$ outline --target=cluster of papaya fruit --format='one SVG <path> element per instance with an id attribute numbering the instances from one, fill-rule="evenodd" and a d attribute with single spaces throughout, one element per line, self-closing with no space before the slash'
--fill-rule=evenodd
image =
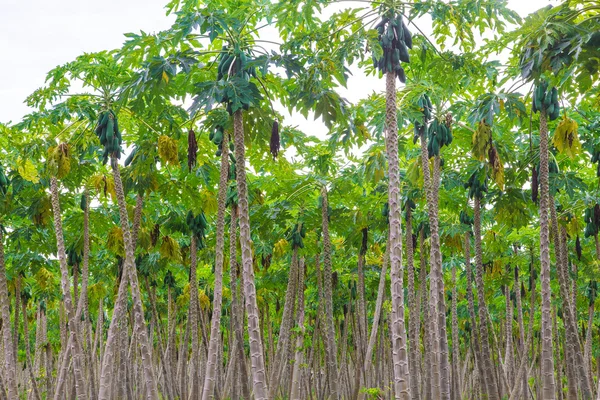
<path id="1" fill-rule="evenodd" d="M 451 145 L 453 138 L 452 133 L 450 127 L 444 122 L 440 122 L 435 118 L 429 126 L 427 131 L 428 135 L 428 153 L 430 158 L 434 156 L 439 156 L 441 147 Z"/>
<path id="2" fill-rule="evenodd" d="M 412 49 L 412 36 L 402 18 L 402 14 L 396 14 L 392 9 L 383 16 L 381 20 L 375 27 L 378 32 L 378 39 L 383 51 L 383 56 L 379 58 L 373 55 L 373 63 L 374 67 L 384 74 L 393 72 L 400 81 L 405 84 L 406 78 L 405 72 L 401 65 L 401 62 L 410 63 L 408 49 Z"/>
<path id="3" fill-rule="evenodd" d="M 104 146 L 104 151 L 102 157 L 103 164 L 107 164 L 108 158 L 114 155 L 116 158 L 120 158 L 121 152 L 123 151 L 121 147 L 122 139 L 122 135 L 118 125 L 118 120 L 116 115 L 113 110 L 105 110 L 99 114 L 98 121 L 95 132 L 99 139 L 102 146 Z"/>
<path id="4" fill-rule="evenodd" d="M 223 46 L 219 59 L 217 80 L 221 80 L 226 77 L 238 77 L 249 83 L 251 77 L 257 78 L 256 67 L 249 64 L 250 59 L 249 55 L 238 46 L 240 45 L 236 45 L 232 48 L 227 46 Z M 233 116 L 232 101 L 233 100 L 226 89 L 223 94 L 220 100 L 221 103 L 226 104 L 226 108 L 229 114 Z M 251 99 L 247 99 L 243 97 L 238 97 L 237 100 L 241 103 L 243 110 L 248 110 L 251 103 Z M 252 82 L 250 85 L 253 86 Z"/>
<path id="5" fill-rule="evenodd" d="M 204 248 L 204 240 L 206 236 L 206 231 L 208 228 L 208 223 L 202 210 L 196 217 L 190 209 L 187 215 L 186 219 L 186 223 L 198 241 L 198 248 L 200 249 Z"/>
<path id="6" fill-rule="evenodd" d="M 5 174 L 3 167 L 0 164 L 0 194 L 5 195 L 7 191 L 10 184 L 10 182 L 8 178 Z"/>
<path id="7" fill-rule="evenodd" d="M 551 121 L 557 119 L 560 114 L 560 106 L 558 100 L 558 93 L 556 87 L 549 88 L 548 82 L 542 79 L 539 84 L 535 87 L 534 91 L 532 111 L 535 113 L 544 111 L 548 116 Z"/>
<path id="8" fill-rule="evenodd" d="M 290 239 L 293 248 L 300 248 L 300 249 L 304 248 L 303 240 L 305 237 L 306 233 L 305 229 L 304 224 L 300 223 L 296 223 L 290 234 Z"/>
<path id="9" fill-rule="evenodd" d="M 465 188 L 469 190 L 468 195 L 470 199 L 475 197 L 479 199 L 483 198 L 484 193 L 488 193 L 487 172 L 478 170 L 472 174 L 467 183 L 465 183 Z"/>
<path id="10" fill-rule="evenodd" d="M 462 210 L 461 210 L 459 218 L 461 224 L 468 225 L 473 225 L 474 221 L 473 217 L 470 216 L 466 211 Z"/>
<path id="11" fill-rule="evenodd" d="M 69 246 L 66 251 L 67 259 L 67 264 L 70 266 L 79 266 L 82 261 L 82 255 L 78 252 L 76 250 L 73 246 Z"/>
<path id="12" fill-rule="evenodd" d="M 532 201 L 537 204 L 539 189 L 539 181 L 540 165 L 538 161 L 538 164 L 533 168 L 531 185 L 532 189 Z M 549 166 L 549 174 L 558 174 L 559 172 L 557 163 L 554 159 L 550 159 L 548 164 Z"/>
<path id="13" fill-rule="evenodd" d="M 584 233 L 585 237 L 592 237 L 597 235 L 599 231 L 600 225 L 600 204 L 595 204 L 594 206 L 585 210 L 584 219 L 585 224 L 586 222 L 586 227 Z"/>

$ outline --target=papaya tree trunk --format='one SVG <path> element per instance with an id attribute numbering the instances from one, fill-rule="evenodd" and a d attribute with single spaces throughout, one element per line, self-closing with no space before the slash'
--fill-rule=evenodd
<path id="1" fill-rule="evenodd" d="M 495 400 L 500 399 L 494 369 L 490 348 L 489 341 L 487 309 L 485 298 L 485 290 L 483 276 L 483 255 L 481 243 L 481 205 L 479 197 L 474 197 L 474 222 L 473 226 L 474 230 L 476 270 L 475 278 L 478 298 L 479 324 L 479 335 L 481 342 L 481 359 L 488 400 Z"/>
<path id="2" fill-rule="evenodd" d="M 0 225 L 0 305 L 2 316 L 3 325 L 2 329 L 4 345 L 4 361 L 5 365 L 4 378 L 9 399 L 18 399 L 15 356 L 13 352 L 13 339 L 11 330 L 10 303 L 6 273 L 4 254 L 4 239 L 3 227 Z"/>
<path id="3" fill-rule="evenodd" d="M 228 183 L 229 165 L 228 145 L 229 141 L 227 132 L 224 134 L 221 159 L 219 188 L 218 189 L 218 200 L 217 225 L 216 236 L 214 284 L 213 311 L 211 325 L 211 330 L 204 385 L 202 396 L 202 400 L 214 399 L 216 375 L 217 368 L 221 361 L 218 356 L 218 348 L 220 344 L 221 311 L 222 305 L 223 270 L 225 246 L 225 215 Z"/>
<path id="4" fill-rule="evenodd" d="M 441 359 L 441 349 L 439 319 L 434 317 L 438 315 L 439 294 L 438 285 L 437 263 L 438 257 L 437 253 L 440 253 L 437 214 L 433 184 L 430 170 L 429 157 L 425 136 L 423 133 L 420 138 L 421 148 L 421 154 L 424 182 L 429 220 L 430 224 L 430 239 L 431 243 L 430 254 L 430 272 L 428 310 L 429 319 L 428 317 L 429 343 L 428 350 L 430 354 L 428 378 L 431 383 L 431 395 L 432 399 L 442 399 L 442 383 L 440 359 Z"/>
<path id="5" fill-rule="evenodd" d="M 420 319 L 420 311 L 417 306 L 417 302 L 415 284 L 414 255 L 414 245 L 412 223 L 412 211 L 411 207 L 406 207 L 406 246 L 408 278 L 408 293 L 409 315 L 409 366 L 411 381 L 411 394 L 413 400 L 420 400 L 420 395 L 419 380 L 420 374 L 420 354 L 419 349 L 420 345 L 418 328 Z"/>
<path id="6" fill-rule="evenodd" d="M 325 348 L 329 388 L 330 396 L 334 399 L 339 399 L 340 395 L 338 383 L 337 348 L 335 337 L 335 326 L 333 314 L 332 284 L 332 272 L 331 245 L 329 231 L 329 219 L 327 190 L 324 185 L 321 191 L 322 203 L 322 233 L 323 239 L 324 273 L 323 286 L 325 316 L 326 323 L 325 330 Z"/>
<path id="7" fill-rule="evenodd" d="M 396 77 L 394 72 L 386 72 L 386 150 L 388 161 L 388 175 L 389 179 L 388 186 L 390 253 L 391 292 L 392 302 L 392 350 L 394 366 L 394 385 L 395 399 L 411 399 L 410 378 L 408 358 L 406 330 L 404 318 L 404 298 L 402 252 L 401 209 L 399 164 L 398 151 L 398 135 L 397 114 L 395 81 Z"/>
<path id="8" fill-rule="evenodd" d="M 539 214 L 540 228 L 541 298 L 542 303 L 541 310 L 541 359 L 540 357 L 542 380 L 542 397 L 546 400 L 555 400 L 555 388 L 554 365 L 553 357 L 551 303 L 550 270 L 550 265 L 549 220 L 548 216 L 549 208 L 549 174 L 548 135 L 547 116 L 545 110 L 541 110 L 540 117 L 540 171 L 539 175 L 540 187 L 540 210 Z"/>
<path id="9" fill-rule="evenodd" d="M 298 333 L 296 340 L 294 362 L 293 367 L 290 400 L 301 400 L 302 372 L 301 368 L 304 361 L 304 338 L 305 330 L 304 321 L 305 317 L 304 304 L 304 292 L 305 264 L 304 257 L 301 257 L 299 264 L 297 284 L 298 294 L 297 293 L 298 304 L 297 317 Z"/>
<path id="10" fill-rule="evenodd" d="M 288 352 L 292 325 L 294 318 L 294 312 L 298 281 L 298 248 L 294 245 L 290 269 L 288 276 L 288 282 L 283 313 L 277 345 L 271 372 L 271 378 L 269 384 L 270 391 L 269 398 L 274 399 L 278 390 L 282 374 L 288 359 Z"/>
<path id="11" fill-rule="evenodd" d="M 63 298 L 68 318 L 68 322 L 70 350 L 73 360 L 73 371 L 75 378 L 76 395 L 81 398 L 85 398 L 87 395 L 86 387 L 81 368 L 83 360 L 81 356 L 80 347 L 78 339 L 78 324 L 75 315 L 75 311 L 73 307 L 69 279 L 69 274 L 65 249 L 59 196 L 57 178 L 51 177 L 50 184 L 52 209 L 53 211 L 58 254 L 61 273 L 61 283 Z M 61 384 L 59 381 L 55 395 L 55 399 L 59 399 L 61 394 L 59 389 Z M 64 358 L 69 358 L 66 354 Z"/>
<path id="12" fill-rule="evenodd" d="M 237 110 L 234 114 L 234 130 L 236 169 L 236 174 L 239 208 L 240 241 L 242 252 L 242 262 L 244 277 L 244 285 L 245 301 L 248 318 L 248 331 L 250 342 L 250 354 L 254 393 L 255 400 L 266 400 L 269 392 L 266 377 L 263 343 L 259 327 L 259 312 L 257 304 L 253 264 L 253 257 L 251 245 L 250 222 L 249 214 L 248 193 L 246 176 L 244 132 L 242 110 Z"/>
<path id="13" fill-rule="evenodd" d="M 112 156 L 111 160 L 115 189 L 118 205 L 126 255 L 124 266 L 124 271 L 128 276 L 131 287 L 131 295 L 133 300 L 134 324 L 134 328 L 140 348 L 142 365 L 148 400 L 154 400 L 158 399 L 158 394 L 157 383 L 153 367 L 151 349 L 147 334 L 146 322 L 145 322 L 140 290 L 135 262 L 134 246 L 132 239 L 126 205 L 124 192 L 118 163 L 116 157 Z"/>

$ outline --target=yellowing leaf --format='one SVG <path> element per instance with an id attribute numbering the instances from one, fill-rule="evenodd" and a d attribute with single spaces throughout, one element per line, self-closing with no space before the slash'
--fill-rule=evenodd
<path id="1" fill-rule="evenodd" d="M 160 253 L 162 257 L 173 261 L 178 262 L 181 260 L 181 255 L 179 243 L 174 239 L 168 236 L 164 236 L 161 245 L 160 249 Z"/>
<path id="2" fill-rule="evenodd" d="M 115 254 L 123 257 L 125 256 L 124 245 L 123 232 L 119 226 L 114 226 L 109 232 L 107 240 L 107 248 Z"/>
<path id="3" fill-rule="evenodd" d="M 481 120 L 476 131 L 472 137 L 472 142 L 473 146 L 472 148 L 473 156 L 480 161 L 484 161 L 488 155 L 488 151 L 492 144 L 492 134 L 491 127 Z"/>
<path id="4" fill-rule="evenodd" d="M 578 123 L 564 115 L 563 118 L 556 128 L 554 134 L 552 141 L 553 144 L 560 153 L 564 153 L 572 159 L 578 154 L 581 153 L 581 144 L 578 137 Z"/>
<path id="5" fill-rule="evenodd" d="M 19 160 L 18 165 L 18 172 L 21 177 L 26 180 L 35 183 L 39 183 L 39 176 L 36 168 L 29 158 L 25 161 Z"/>
<path id="6" fill-rule="evenodd" d="M 158 153 L 164 164 L 165 163 L 176 165 L 179 164 L 178 151 L 177 142 L 173 139 L 165 135 L 161 135 L 158 140 Z"/>
<path id="7" fill-rule="evenodd" d="M 218 208 L 218 204 L 217 199 L 215 195 L 211 190 L 203 189 L 200 193 L 201 203 L 200 205 L 205 214 L 212 214 L 217 212 Z"/>
<path id="8" fill-rule="evenodd" d="M 280 257 L 285 253 L 288 243 L 286 239 L 280 239 L 279 241 L 275 243 L 273 253 L 276 257 Z"/>
<path id="9" fill-rule="evenodd" d="M 167 71 L 163 71 L 162 74 L 162 78 L 164 82 L 165 80 L 165 83 L 168 83 L 169 82 L 169 78 L 167 73 L 165 72 Z"/>

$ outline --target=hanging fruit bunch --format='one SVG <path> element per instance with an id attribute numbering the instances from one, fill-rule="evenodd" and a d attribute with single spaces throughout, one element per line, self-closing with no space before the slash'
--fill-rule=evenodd
<path id="1" fill-rule="evenodd" d="M 274 159 L 277 157 L 280 150 L 280 141 L 279 128 L 279 124 L 277 120 L 274 120 L 272 127 L 272 130 L 270 140 L 270 151 Z"/>
<path id="2" fill-rule="evenodd" d="M 558 102 L 558 93 L 556 87 L 549 88 L 548 82 L 542 78 L 541 80 L 535 88 L 534 92 L 532 110 L 534 113 L 541 112 L 545 112 L 551 121 L 557 119 L 560 114 L 560 106 Z"/>
<path id="3" fill-rule="evenodd" d="M 581 152 L 581 144 L 578 135 L 578 126 L 577 122 L 570 118 L 565 114 L 555 130 L 552 141 L 553 144 L 560 153 L 565 153 L 572 159 Z"/>
<path id="4" fill-rule="evenodd" d="M 484 195 L 488 191 L 487 176 L 485 169 L 480 169 L 472 174 L 468 181 L 464 186 L 467 189 L 469 189 L 468 196 L 471 199 L 475 198 L 482 199 Z"/>
<path id="5" fill-rule="evenodd" d="M 197 157 L 197 153 L 198 147 L 195 133 L 193 129 L 190 129 L 188 133 L 188 168 L 191 173 L 192 168 L 196 165 Z"/>
<path id="6" fill-rule="evenodd" d="M 599 231 L 600 225 L 600 205 L 596 203 L 593 207 L 585 209 L 584 220 L 586 223 L 586 227 L 584 233 L 585 237 L 593 237 L 597 235 Z"/>
<path id="7" fill-rule="evenodd" d="M 440 151 L 441 147 L 451 145 L 453 138 L 452 133 L 450 128 L 445 121 L 441 122 L 436 119 L 434 119 L 427 129 L 428 139 L 428 153 L 430 158 L 440 155 Z"/>
<path id="8" fill-rule="evenodd" d="M 208 227 L 208 224 L 203 211 L 200 211 L 199 215 L 194 216 L 193 212 L 190 210 L 187 215 L 186 222 L 192 233 L 198 241 L 198 249 L 204 248 L 204 242 L 206 235 L 206 231 Z"/>
<path id="9" fill-rule="evenodd" d="M 122 135 L 118 125 L 118 120 L 116 115 L 113 110 L 105 110 L 100 113 L 98 117 L 98 121 L 95 132 L 99 139 L 102 146 L 104 146 L 104 151 L 102 157 L 103 165 L 107 162 L 109 157 L 113 157 L 119 159 L 122 152 L 121 143 L 122 145 Z"/>
<path id="10" fill-rule="evenodd" d="M 10 184 L 10 180 L 8 178 L 5 174 L 3 167 L 0 164 L 0 194 L 5 195 L 6 195 L 8 188 Z"/>
<path id="11" fill-rule="evenodd" d="M 472 226 L 474 222 L 474 221 L 473 217 L 468 214 L 465 210 L 461 210 L 459 218 L 461 224 Z"/>
<path id="12" fill-rule="evenodd" d="M 531 186 L 532 188 L 532 201 L 537 204 L 539 189 L 539 167 L 540 169 L 539 162 L 533 169 Z M 549 174 L 559 174 L 558 166 L 555 160 L 553 158 L 549 160 Z"/>
<path id="13" fill-rule="evenodd" d="M 427 93 L 425 93 L 419 97 L 417 101 L 417 105 L 419 110 L 423 115 L 422 120 L 415 119 L 413 122 L 414 126 L 414 131 L 413 144 L 416 144 L 422 134 L 425 134 L 427 131 L 427 125 L 432 116 L 433 108 L 431 101 Z"/>
<path id="14" fill-rule="evenodd" d="M 65 143 L 62 143 L 57 146 L 53 146 L 48 149 L 47 160 L 48 165 L 50 169 L 55 175 L 59 180 L 69 173 L 71 166 L 70 156 L 69 145 Z"/>
<path id="15" fill-rule="evenodd" d="M 305 237 L 306 231 L 305 233 L 305 228 L 303 223 L 296 223 L 290 234 L 289 240 L 292 244 L 292 248 L 300 248 L 300 249 L 304 248 L 303 240 Z"/>
<path id="16" fill-rule="evenodd" d="M 82 261 L 82 255 L 78 252 L 76 251 L 75 247 L 72 245 L 66 249 L 67 261 L 68 265 L 72 267 L 75 266 L 79 266 Z"/>
<path id="17" fill-rule="evenodd" d="M 209 139 L 217 146 L 216 157 L 220 157 L 222 153 L 222 149 L 223 141 L 225 134 L 225 128 L 221 125 L 217 125 L 213 131 L 209 135 Z M 234 146 L 232 141 L 229 141 L 229 147 L 231 152 L 235 151 L 234 150 Z"/>
<path id="18" fill-rule="evenodd" d="M 231 115 L 239 109 L 248 110 L 253 103 L 261 99 L 260 93 L 254 83 L 249 81 L 251 77 L 257 78 L 256 67 L 250 64 L 251 58 L 249 54 L 242 50 L 240 45 L 236 43 L 234 46 L 224 46 L 219 57 L 217 80 L 228 79 L 241 79 L 241 83 L 245 83 L 250 92 L 248 96 L 241 96 L 233 91 L 227 90 L 223 91 L 222 96 L 219 101 L 226 105 L 227 112 Z"/>
<path id="19" fill-rule="evenodd" d="M 406 80 L 405 72 L 400 63 L 410 63 L 408 49 L 412 49 L 412 36 L 404 22 L 401 14 L 391 9 L 384 13 L 382 18 L 375 28 L 378 32 L 378 40 L 383 50 L 383 55 L 379 59 L 373 54 L 373 62 L 374 68 L 378 69 L 382 74 L 393 73 L 404 84 Z"/>

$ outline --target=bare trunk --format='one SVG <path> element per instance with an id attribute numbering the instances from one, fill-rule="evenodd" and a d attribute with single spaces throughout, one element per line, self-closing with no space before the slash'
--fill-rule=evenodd
<path id="1" fill-rule="evenodd" d="M 215 399 L 214 392 L 217 368 L 220 364 L 221 360 L 218 356 L 218 348 L 220 344 L 220 332 L 222 300 L 223 272 L 225 244 L 225 217 L 229 166 L 228 146 L 229 140 L 227 132 L 223 139 L 219 187 L 218 192 L 218 206 L 215 257 L 215 270 L 214 274 L 215 278 L 214 288 L 213 311 L 211 325 L 211 330 L 204 385 L 202 396 L 202 400 Z"/>
<path id="2" fill-rule="evenodd" d="M 151 348 L 148 339 L 140 291 L 135 263 L 134 244 L 132 240 L 124 194 L 120 173 L 120 169 L 116 158 L 112 156 L 111 160 L 116 194 L 119 208 L 121 228 L 122 228 L 126 255 L 124 265 L 125 271 L 128 275 L 133 302 L 134 320 L 134 328 L 140 348 L 142 365 L 147 393 L 147 400 L 153 400 L 158 399 L 158 393 L 157 384 L 153 368 L 152 361 Z"/>
<path id="3" fill-rule="evenodd" d="M 269 392 L 266 380 L 266 374 L 262 339 L 259 328 L 259 311 L 257 305 L 253 266 L 253 258 L 251 246 L 251 241 L 248 196 L 246 177 L 244 133 L 242 110 L 237 110 L 234 115 L 234 131 L 237 184 L 239 207 L 240 240 L 242 252 L 242 266 L 243 264 L 245 301 L 248 317 L 248 332 L 250 340 L 250 354 L 252 370 L 254 394 L 256 400 L 266 400 Z"/>
<path id="4" fill-rule="evenodd" d="M 13 352 L 13 340 L 10 323 L 11 319 L 10 314 L 10 299 L 8 291 L 4 254 L 3 231 L 3 227 L 0 225 L 0 306 L 2 314 L 3 325 L 2 329 L 4 344 L 4 361 L 5 365 L 4 378 L 9 398 L 14 399 L 18 398 L 15 356 Z"/>
<path id="5" fill-rule="evenodd" d="M 555 386 L 552 336 L 551 301 L 550 272 L 550 254 L 549 231 L 548 213 L 549 207 L 549 172 L 548 149 L 548 136 L 547 117 L 546 113 L 543 109 L 540 114 L 540 210 L 539 214 L 540 224 L 540 251 L 541 273 L 541 282 L 542 286 L 541 291 L 542 306 L 541 329 L 541 357 L 542 389 L 542 395 L 545 400 L 555 400 Z"/>
<path id="6" fill-rule="evenodd" d="M 77 335 L 78 333 L 78 325 L 72 303 L 71 293 L 69 281 L 69 274 L 65 249 L 63 232 L 57 179 L 53 176 L 50 181 L 51 197 L 52 206 L 54 217 L 55 231 L 57 243 L 57 247 L 61 273 L 61 282 L 63 298 L 68 318 L 68 322 L 70 350 L 73 360 L 73 370 L 75 377 L 75 381 L 76 393 L 79 398 L 87 398 L 87 392 L 84 379 L 81 371 L 82 359 Z M 61 381 L 57 385 L 57 390 L 54 397 L 58 400 L 60 394 Z"/>
<path id="7" fill-rule="evenodd" d="M 304 257 L 302 257 L 299 263 L 298 278 L 298 292 L 297 296 L 298 300 L 298 318 L 298 335 L 296 341 L 294 362 L 292 376 L 292 384 L 290 396 L 290 400 L 300 400 L 301 398 L 302 371 L 301 367 L 304 362 L 304 335 L 305 331 L 304 320 L 305 316 L 304 305 L 304 292 L 305 264 Z"/>
<path id="8" fill-rule="evenodd" d="M 333 313 L 332 284 L 332 272 L 331 245 L 329 233 L 329 226 L 328 203 L 327 190 L 324 185 L 321 191 L 322 203 L 322 227 L 323 245 L 324 267 L 324 282 L 325 326 L 325 347 L 327 366 L 329 389 L 330 394 L 333 399 L 340 399 L 340 394 L 338 384 L 337 349 L 335 338 L 335 329 Z"/>
<path id="9" fill-rule="evenodd" d="M 483 256 L 481 244 L 481 222 L 480 199 L 476 197 L 474 199 L 474 226 L 475 255 L 476 263 L 476 284 L 478 297 L 479 325 L 479 330 L 481 342 L 481 360 L 487 395 L 489 400 L 495 400 L 500 398 L 498 391 L 498 387 L 494 371 L 494 367 L 490 350 L 489 343 L 487 308 L 485 298 L 485 290 L 483 276 Z"/>
<path id="10" fill-rule="evenodd" d="M 389 217 L 390 255 L 391 288 L 392 306 L 392 350 L 394 366 L 394 390 L 396 399 L 410 399 L 410 379 L 405 322 L 404 317 L 404 298 L 402 252 L 401 209 L 399 164 L 398 151 L 398 135 L 395 78 L 395 72 L 387 72 L 386 77 L 386 150 L 388 161 L 388 174 L 389 178 L 388 189 Z"/>

